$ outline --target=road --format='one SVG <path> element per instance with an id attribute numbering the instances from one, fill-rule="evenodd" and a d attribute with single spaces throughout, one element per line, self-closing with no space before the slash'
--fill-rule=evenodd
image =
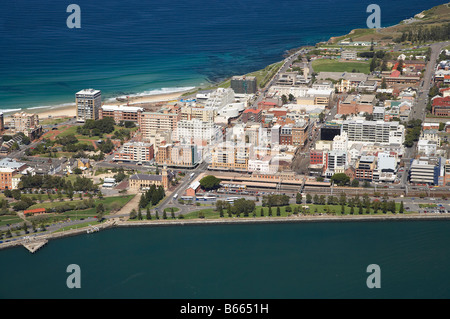
<path id="1" fill-rule="evenodd" d="M 427 64 L 425 73 L 423 77 L 423 80 L 420 85 L 417 93 L 415 102 L 413 104 L 411 111 L 410 119 L 420 119 L 423 123 L 425 120 L 427 111 L 426 110 L 428 99 L 428 94 L 430 89 L 433 84 L 433 77 L 436 67 L 436 61 L 442 49 L 450 44 L 450 40 L 445 42 L 435 43 L 430 45 L 431 51 L 430 59 Z M 409 165 L 410 159 L 416 158 L 417 150 L 417 142 L 415 142 L 413 146 L 409 148 L 405 148 L 405 153 L 403 157 L 405 161 L 405 171 L 402 176 L 401 183 L 402 186 L 407 185 L 407 178 L 409 174 Z"/>

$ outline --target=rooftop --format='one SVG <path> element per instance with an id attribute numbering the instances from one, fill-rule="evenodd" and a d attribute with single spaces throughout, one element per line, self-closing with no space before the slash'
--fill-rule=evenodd
<path id="1" fill-rule="evenodd" d="M 140 174 L 135 174 L 130 177 L 130 180 L 145 180 L 158 181 L 162 181 L 162 175 L 158 175 Z"/>

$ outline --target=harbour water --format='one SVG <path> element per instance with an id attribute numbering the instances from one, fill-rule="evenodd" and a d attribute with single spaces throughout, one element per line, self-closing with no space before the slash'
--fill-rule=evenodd
<path id="1" fill-rule="evenodd" d="M 21 247 L 0 251 L 2 270 L 0 274 L 0 298 L 145 298 L 158 299 L 235 298 L 239 299 L 256 298 L 290 299 L 305 298 L 450 298 L 449 282 L 450 250 L 450 221 L 391 221 L 387 222 L 331 222 L 286 224 L 146 227 L 111 229 L 96 233 L 52 240 L 43 248 L 34 254 Z M 65 285 L 69 274 L 66 270 L 69 264 L 78 264 L 81 270 L 81 289 L 70 289 Z M 367 266 L 371 264 L 378 264 L 381 270 L 381 289 L 368 289 L 366 282 L 368 275 Z"/>

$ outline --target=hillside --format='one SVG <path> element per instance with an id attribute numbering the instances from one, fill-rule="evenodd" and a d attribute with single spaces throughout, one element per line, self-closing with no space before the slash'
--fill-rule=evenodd
<path id="1" fill-rule="evenodd" d="M 337 37 L 332 37 L 327 43 L 336 43 L 342 40 L 351 38 L 354 41 L 371 41 L 372 39 L 380 44 L 387 44 L 399 41 L 404 33 L 413 32 L 421 28 L 431 30 L 436 27 L 440 27 L 446 24 L 450 23 L 450 3 L 446 3 L 429 9 L 417 14 L 412 18 L 401 21 L 399 24 L 388 27 L 377 29 L 354 29 L 349 34 Z"/>

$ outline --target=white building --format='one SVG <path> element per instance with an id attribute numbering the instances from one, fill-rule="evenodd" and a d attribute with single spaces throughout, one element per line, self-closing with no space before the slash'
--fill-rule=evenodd
<path id="1" fill-rule="evenodd" d="M 343 173 L 348 163 L 347 160 L 347 152 L 343 151 L 329 151 L 327 154 L 327 162 L 326 160 L 327 165 L 325 174 L 328 178 L 332 176 L 336 173 Z"/>
<path id="2" fill-rule="evenodd" d="M 419 139 L 417 146 L 418 149 L 418 153 L 423 155 L 428 156 L 435 155 L 436 153 L 437 147 L 437 143 L 434 141 L 432 141 L 424 139 Z"/>
<path id="3" fill-rule="evenodd" d="M 89 119 L 96 120 L 99 118 L 99 110 L 101 106 L 101 91 L 92 89 L 85 89 L 76 93 L 76 117 L 78 122 L 84 122 Z"/>
<path id="4" fill-rule="evenodd" d="M 234 102 L 235 100 L 235 95 L 234 91 L 230 88 L 218 88 L 218 89 L 210 93 L 209 98 L 206 100 L 205 105 L 206 107 L 215 108 L 219 110 L 226 106 L 226 105 Z"/>
<path id="5" fill-rule="evenodd" d="M 332 146 L 332 150 L 337 151 L 347 151 L 348 149 L 348 137 L 346 132 L 342 132 L 341 135 L 336 135 L 333 140 Z"/>
<path id="6" fill-rule="evenodd" d="M 360 119 L 344 120 L 340 132 L 347 132 L 349 141 L 359 142 L 374 143 L 397 144 L 403 144 L 405 127 L 397 122 L 373 121 L 367 121 Z"/>
<path id="7" fill-rule="evenodd" d="M 177 123 L 177 139 L 183 143 L 190 143 L 192 142 L 198 145 L 204 145 L 204 143 L 210 145 L 215 143 L 222 139 L 222 129 L 213 122 L 205 122 L 196 118 L 191 120 L 182 120 Z"/>

